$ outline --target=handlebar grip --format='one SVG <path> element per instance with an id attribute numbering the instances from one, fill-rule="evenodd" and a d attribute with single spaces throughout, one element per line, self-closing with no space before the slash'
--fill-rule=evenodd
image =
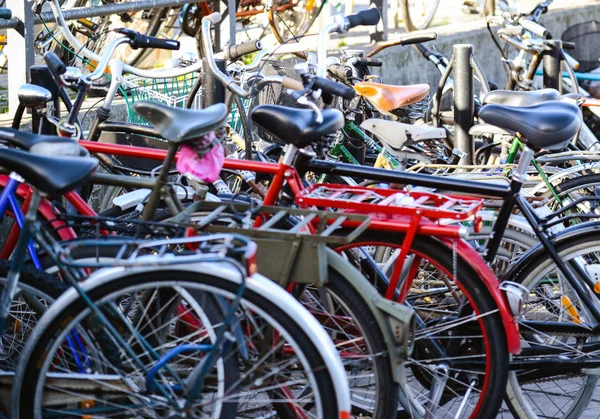
<path id="1" fill-rule="evenodd" d="M 335 96 L 339 96 L 345 99 L 353 99 L 355 96 L 355 91 L 354 89 L 343 84 L 320 77 L 314 77 L 314 87 L 321 89 L 325 93 Z"/>
<path id="2" fill-rule="evenodd" d="M 568 50 L 575 50 L 576 46 L 576 43 L 572 42 L 562 42 L 562 45 L 563 49 Z"/>
<path id="3" fill-rule="evenodd" d="M 353 73 L 351 68 L 345 65 L 339 64 L 333 64 L 329 66 L 328 66 L 327 70 L 335 77 L 340 80 L 345 81 L 352 76 Z"/>
<path id="4" fill-rule="evenodd" d="M 381 14 L 379 10 L 375 8 L 369 9 L 346 17 L 347 23 L 347 30 L 359 26 L 373 26 L 378 24 L 381 18 Z"/>
<path id="5" fill-rule="evenodd" d="M 6 19 L 8 20 L 12 18 L 12 12 L 10 9 L 4 8 L 0 8 L 0 19 Z"/>
<path id="6" fill-rule="evenodd" d="M 222 17 L 222 16 L 219 12 L 216 12 L 204 17 L 203 20 L 206 19 L 210 20 L 213 26 L 214 25 L 215 25 L 221 21 Z"/>
<path id="7" fill-rule="evenodd" d="M 366 58 L 362 58 L 358 57 L 360 58 L 356 58 L 353 60 L 355 66 L 372 67 L 382 67 L 383 65 L 383 61 L 379 59 Z"/>
<path id="8" fill-rule="evenodd" d="M 432 52 L 426 47 L 422 44 L 420 43 L 412 45 L 423 55 L 424 58 L 428 59 L 432 54 Z"/>
<path id="9" fill-rule="evenodd" d="M 44 60 L 48 68 L 57 82 L 60 82 L 60 76 L 66 73 L 67 69 L 66 65 L 62 62 L 60 58 L 53 52 L 47 52 L 44 56 Z"/>
<path id="10" fill-rule="evenodd" d="M 523 28 L 532 33 L 545 39 L 548 34 L 548 29 L 547 29 L 541 25 L 528 19 L 522 18 L 519 22 Z"/>
<path id="11" fill-rule="evenodd" d="M 428 33 L 417 34 L 419 33 L 402 34 L 400 41 L 400 45 L 408 45 L 419 44 L 424 42 L 428 42 L 436 40 L 438 36 L 436 32 L 426 32 Z"/>
<path id="12" fill-rule="evenodd" d="M 244 43 L 238 45 L 228 46 L 225 48 L 224 53 L 225 58 L 229 61 L 236 61 L 245 55 L 253 53 L 262 50 L 262 44 L 260 40 L 255 40 Z"/>
<path id="13" fill-rule="evenodd" d="M 299 81 L 292 79 L 288 77 L 284 77 L 281 84 L 282 86 L 283 87 L 288 89 L 300 91 L 304 90 L 304 85 Z"/>
<path id="14" fill-rule="evenodd" d="M 142 48 L 153 48 L 167 50 L 179 50 L 180 46 L 179 41 L 167 39 L 163 39 L 151 36 L 144 35 L 139 33 L 130 43 L 131 47 L 135 49 Z"/>
<path id="15" fill-rule="evenodd" d="M 503 34 L 514 37 L 517 36 L 517 37 L 522 35 L 523 29 L 522 27 L 513 25 L 506 25 L 506 26 L 498 31 L 499 34 Z"/>

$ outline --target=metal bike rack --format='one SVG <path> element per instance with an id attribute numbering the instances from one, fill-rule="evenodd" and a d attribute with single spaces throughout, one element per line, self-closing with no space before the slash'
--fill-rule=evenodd
<path id="1" fill-rule="evenodd" d="M 544 51 L 542 60 L 543 62 L 543 82 L 544 88 L 553 88 L 562 93 L 562 72 L 561 68 L 562 60 L 562 41 L 558 40 L 550 40 L 546 42 L 550 50 Z"/>
<path id="2" fill-rule="evenodd" d="M 473 45 L 467 44 L 459 44 L 453 46 L 453 51 L 454 87 L 453 91 L 454 109 L 454 131 L 455 145 L 461 152 L 465 153 L 465 157 L 461 159 L 460 164 L 473 164 L 474 148 L 474 143 L 469 131 L 473 125 L 474 113 L 474 74 L 472 64 L 472 60 L 474 49 Z"/>

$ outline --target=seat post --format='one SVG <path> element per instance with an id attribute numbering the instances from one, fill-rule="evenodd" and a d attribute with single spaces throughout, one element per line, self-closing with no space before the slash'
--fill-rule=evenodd
<path id="1" fill-rule="evenodd" d="M 152 220 L 161 197 L 163 189 L 167 182 L 171 166 L 174 161 L 179 145 L 177 144 L 171 143 L 161 169 L 159 176 L 155 181 L 154 186 L 143 212 L 142 218 L 145 220 Z"/>

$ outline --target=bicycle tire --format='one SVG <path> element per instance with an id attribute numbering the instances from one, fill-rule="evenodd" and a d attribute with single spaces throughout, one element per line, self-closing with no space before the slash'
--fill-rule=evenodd
<path id="1" fill-rule="evenodd" d="M 432 238 L 418 235 L 413 242 L 410 250 L 435 263 L 446 272 L 452 272 L 455 266 L 460 280 L 457 283 L 477 313 L 491 313 L 482 318 L 480 325 L 482 333 L 486 340 L 486 373 L 480 397 L 470 416 L 472 418 L 490 418 L 495 416 L 501 406 L 508 373 L 505 368 L 509 361 L 505 333 L 497 307 L 485 285 L 481 281 L 478 275 L 473 271 L 468 262 L 456 255 L 456 260 L 451 249 Z M 380 231 L 366 231 L 352 244 L 337 249 L 343 251 L 360 246 L 389 246 L 400 249 L 405 238 L 402 234 Z M 382 283 L 372 272 L 361 270 L 366 276 L 372 280 L 374 285 L 381 287 Z M 380 288 L 380 293 L 384 294 L 386 290 Z M 416 349 L 413 358 L 419 356 Z M 413 395 L 414 400 L 418 397 Z"/>
<path id="2" fill-rule="evenodd" d="M 539 399 L 544 396 L 540 388 L 535 388 L 533 392 L 535 400 L 528 401 L 527 390 L 523 389 L 516 372 L 512 371 L 509 375 L 506 393 L 506 402 L 513 416 L 519 419 L 545 417 L 553 417 L 563 419 L 575 419 L 580 417 L 586 409 L 590 402 L 598 382 L 598 376 L 587 375 L 579 390 L 575 389 L 577 385 L 572 376 L 566 376 L 569 388 L 574 389 L 574 395 L 569 394 L 565 397 L 559 394 L 559 386 L 551 383 L 552 393 L 550 400 Z M 519 269 L 512 272 L 510 276 L 511 280 L 530 288 L 536 286 L 535 282 L 538 276 L 549 269 L 554 263 L 546 251 L 541 248 L 536 252 L 530 255 L 528 260 L 522 262 Z M 596 248 L 600 248 L 600 232 L 588 230 L 580 234 L 575 235 L 555 246 L 562 259 L 567 261 L 569 256 Z M 554 409 L 565 410 L 560 412 L 540 411 L 542 409 Z M 570 405 L 561 401 L 566 398 L 571 401 Z M 550 336 L 547 331 L 541 334 Z M 565 349 L 566 357 L 568 356 L 568 349 Z M 572 300 L 573 304 L 577 304 L 577 300 Z M 560 380 L 561 376 L 557 376 L 556 380 Z M 550 377 L 546 381 L 553 382 Z M 563 345 L 567 348 L 567 344 Z"/>
<path id="3" fill-rule="evenodd" d="M 293 30 L 294 25 L 290 25 L 281 15 L 277 14 L 277 18 L 274 13 L 272 16 L 272 23 L 270 22 L 271 29 L 278 42 L 283 44 L 294 38 L 301 38 L 308 32 L 321 12 L 327 1 L 320 1 L 321 5 L 314 5 L 308 13 L 304 13 L 305 17 L 307 15 L 307 20 L 303 22 L 297 31 L 290 33 L 290 30 Z M 292 8 L 291 14 L 300 13 Z M 279 18 L 281 25 L 280 25 L 275 21 Z M 284 11 L 286 17 L 289 10 Z"/>
<path id="4" fill-rule="evenodd" d="M 36 417 L 33 403 L 40 398 L 34 396 L 40 390 L 44 361 L 52 363 L 52 355 L 40 350 L 42 345 L 56 345 L 57 341 L 72 319 L 88 308 L 79 297 L 71 293 L 64 296 L 54 311 L 46 316 L 43 327 L 38 327 L 38 332 L 29 342 L 21 361 L 22 373 L 13 389 L 16 397 L 14 407 L 18 409 L 21 417 Z M 309 367 L 319 394 L 320 405 L 317 411 L 321 411 L 324 418 L 337 417 L 338 408 L 333 379 L 327 369 L 318 349 L 322 342 L 313 342 L 295 319 L 282 308 L 277 306 L 274 299 L 269 299 L 267 295 L 260 294 L 250 285 L 245 290 L 243 300 L 250 303 L 253 310 L 260 313 L 263 318 L 270 318 L 294 339 L 295 351 L 301 348 L 305 361 Z M 239 287 L 239 283 L 233 279 L 229 280 L 203 273 L 184 271 L 169 271 L 165 271 L 121 276 L 100 283 L 88 290 L 88 296 L 96 303 L 115 294 L 140 285 L 171 283 L 179 287 L 201 286 L 208 289 L 221 290 L 228 295 L 235 295 Z M 23 393 L 14 389 L 21 387 L 36 390 Z"/>
<path id="5" fill-rule="evenodd" d="M 408 32 L 425 29 L 429 27 L 434 17 L 436 12 L 439 5 L 440 0 L 435 0 L 434 4 L 427 12 L 426 16 L 422 24 L 416 25 L 411 16 L 411 8 L 409 4 L 411 0 L 402 0 L 400 3 L 403 20 L 403 24 Z"/>

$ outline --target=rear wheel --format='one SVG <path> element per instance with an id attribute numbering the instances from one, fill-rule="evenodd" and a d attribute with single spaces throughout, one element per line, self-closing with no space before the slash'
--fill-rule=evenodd
<path id="1" fill-rule="evenodd" d="M 468 263 L 446 246 L 432 238 L 417 236 L 411 247 L 402 272 L 400 284 L 408 280 L 413 281 L 404 302 L 412 307 L 418 316 L 414 353 L 406 364 L 408 383 L 405 390 L 417 414 L 433 417 L 455 417 L 488 418 L 496 416 L 501 404 L 507 377 L 506 366 L 509 360 L 504 329 L 496 304 L 479 277 L 472 269 Z M 397 262 L 398 252 L 403 242 L 403 236 L 396 233 L 367 231 L 354 244 L 339 248 L 384 295 L 389 283 L 389 272 Z M 436 395 L 435 386 L 440 386 L 443 390 Z"/>

